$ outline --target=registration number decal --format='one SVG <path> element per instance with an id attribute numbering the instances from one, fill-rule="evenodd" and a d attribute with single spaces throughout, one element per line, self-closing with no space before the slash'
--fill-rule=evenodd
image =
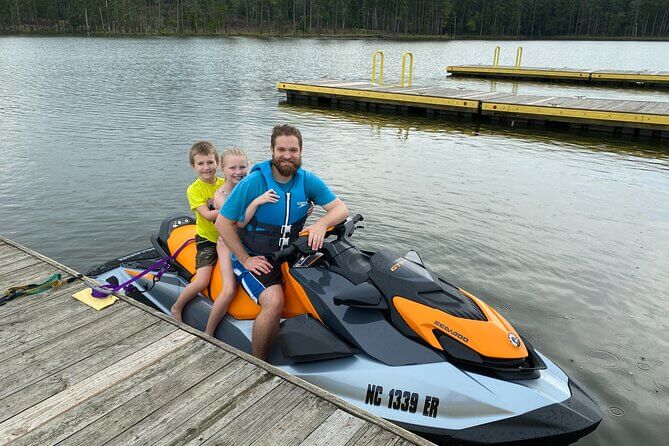
<path id="1" fill-rule="evenodd" d="M 420 407 L 423 416 L 437 418 L 439 403 L 439 398 L 428 395 L 421 397 L 418 393 L 400 389 L 394 388 L 385 394 L 383 386 L 372 384 L 368 384 L 367 391 L 365 397 L 365 404 L 376 406 L 380 406 L 384 404 L 390 409 L 412 413 L 416 413 Z"/>

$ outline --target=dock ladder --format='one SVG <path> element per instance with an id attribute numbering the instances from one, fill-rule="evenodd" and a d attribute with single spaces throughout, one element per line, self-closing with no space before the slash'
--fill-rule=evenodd
<path id="1" fill-rule="evenodd" d="M 411 87 L 413 80 L 413 73 L 414 57 L 412 52 L 405 51 L 402 55 L 401 75 L 400 84 L 401 87 Z M 371 84 L 381 86 L 383 85 L 384 67 L 384 53 L 380 50 L 376 50 L 372 55 L 372 63 Z M 409 63 L 407 70 L 407 59 Z"/>

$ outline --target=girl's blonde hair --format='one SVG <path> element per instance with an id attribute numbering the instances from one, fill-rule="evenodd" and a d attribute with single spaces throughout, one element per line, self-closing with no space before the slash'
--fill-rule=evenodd
<path id="1" fill-rule="evenodd" d="M 231 147 L 233 148 L 229 148 L 222 152 L 220 156 L 220 163 L 221 167 L 225 167 L 225 161 L 226 157 L 231 156 L 239 156 L 245 159 L 248 165 L 248 157 L 246 153 L 243 149 L 236 147 Z"/>

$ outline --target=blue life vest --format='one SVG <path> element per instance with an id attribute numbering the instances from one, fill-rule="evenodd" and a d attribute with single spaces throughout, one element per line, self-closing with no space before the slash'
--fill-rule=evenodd
<path id="1" fill-rule="evenodd" d="M 267 190 L 273 189 L 280 198 L 276 203 L 267 203 L 259 206 L 254 216 L 247 226 L 239 230 L 241 241 L 251 253 L 263 255 L 270 254 L 284 248 L 298 237 L 304 226 L 307 216 L 309 205 L 305 187 L 305 176 L 302 169 L 298 169 L 291 180 L 292 184 L 289 190 L 285 192 L 274 178 L 272 174 L 272 167 L 269 160 L 253 166 L 251 173 L 257 170 L 261 172 Z"/>

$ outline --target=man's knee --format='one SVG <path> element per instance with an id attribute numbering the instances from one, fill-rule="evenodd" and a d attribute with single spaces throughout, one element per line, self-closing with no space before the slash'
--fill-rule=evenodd
<path id="1" fill-rule="evenodd" d="M 284 301 L 283 291 L 281 287 L 277 285 L 275 285 L 268 288 L 260 295 L 259 299 L 259 303 L 263 310 L 271 311 L 271 312 L 280 314 L 283 311 Z"/>

